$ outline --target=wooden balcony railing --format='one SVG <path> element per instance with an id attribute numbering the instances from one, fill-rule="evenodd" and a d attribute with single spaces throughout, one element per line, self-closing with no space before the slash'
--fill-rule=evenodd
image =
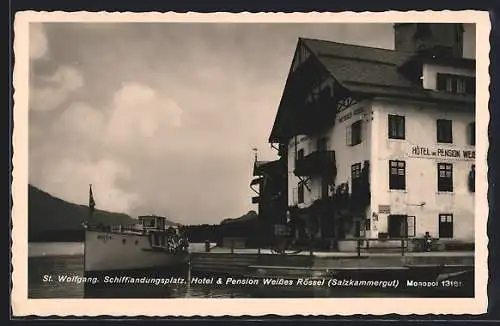
<path id="1" fill-rule="evenodd" d="M 322 175 L 320 176 L 334 175 L 336 174 L 335 151 L 316 151 L 307 155 L 302 159 L 296 160 L 295 165 L 294 174 L 297 176 L 307 176 Z"/>

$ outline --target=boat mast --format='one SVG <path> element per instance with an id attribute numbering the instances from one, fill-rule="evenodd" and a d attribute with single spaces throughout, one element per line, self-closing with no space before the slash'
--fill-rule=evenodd
<path id="1" fill-rule="evenodd" d="M 89 184 L 89 209 L 88 214 L 87 221 L 84 222 L 84 241 L 83 268 L 83 269 L 85 273 L 85 268 L 86 248 L 86 241 L 87 229 L 89 228 L 89 224 L 92 220 L 94 214 L 95 206 L 95 202 L 93 196 L 92 188 L 92 184 Z"/>

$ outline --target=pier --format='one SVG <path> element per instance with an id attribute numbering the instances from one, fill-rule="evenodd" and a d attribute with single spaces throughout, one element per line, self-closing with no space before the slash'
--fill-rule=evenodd
<path id="1" fill-rule="evenodd" d="M 474 252 L 469 250 L 465 251 L 408 251 L 407 243 L 401 241 L 401 248 L 391 247 L 376 250 L 358 246 L 352 251 L 338 251 L 332 252 L 316 251 L 311 249 L 298 252 L 288 251 L 277 253 L 271 249 L 218 247 L 210 248 L 204 252 L 191 253 L 190 268 L 194 274 L 221 274 L 244 277 L 301 279 L 302 278 L 342 278 L 362 280 L 389 280 L 398 279 L 406 283 L 406 280 L 415 281 L 432 281 L 450 279 L 457 279 L 464 280 L 473 289 L 474 261 Z"/>
<path id="2" fill-rule="evenodd" d="M 407 253 L 403 255 L 391 252 L 377 253 L 363 253 L 359 255 L 355 253 L 343 252 L 313 252 L 312 256 L 308 251 L 296 254 L 273 254 L 271 250 L 261 249 L 259 254 L 256 249 L 235 249 L 231 252 L 230 248 L 215 248 L 208 252 L 191 253 L 191 268 L 193 272 L 201 272 L 247 274 L 253 270 L 265 270 L 272 271 L 281 270 L 290 273 L 313 271 L 353 271 L 364 270 L 368 271 L 383 270 L 410 269 L 439 267 L 474 268 L 474 252 L 439 252 Z"/>

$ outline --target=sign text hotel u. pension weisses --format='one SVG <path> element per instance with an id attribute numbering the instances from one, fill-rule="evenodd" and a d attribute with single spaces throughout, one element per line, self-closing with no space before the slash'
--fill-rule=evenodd
<path id="1" fill-rule="evenodd" d="M 418 146 L 414 145 L 416 146 L 411 146 L 408 155 L 409 156 L 427 158 L 439 158 L 448 159 L 471 160 L 475 160 L 475 150 L 462 150 L 442 148 L 432 148 L 424 146 Z"/>

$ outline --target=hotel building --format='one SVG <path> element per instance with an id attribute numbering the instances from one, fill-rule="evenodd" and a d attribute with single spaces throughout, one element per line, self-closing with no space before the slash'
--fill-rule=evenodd
<path id="1" fill-rule="evenodd" d="M 463 58 L 463 27 L 459 24 L 431 24 L 406 23 L 394 25 L 395 37 L 395 50 L 382 49 L 304 38 L 299 39 L 269 140 L 278 151 L 287 182 L 280 182 L 288 209 L 273 213 L 273 223 L 293 220 L 295 237 L 340 240 L 351 237 L 382 238 L 423 237 L 427 231 L 432 237 L 445 241 L 474 243 L 475 128 L 475 60 Z"/>

